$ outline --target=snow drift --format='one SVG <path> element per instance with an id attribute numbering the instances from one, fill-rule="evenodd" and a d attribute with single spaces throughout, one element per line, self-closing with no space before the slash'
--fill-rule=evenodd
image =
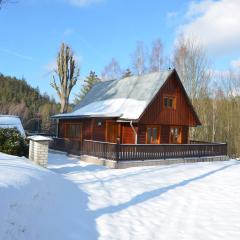
<path id="1" fill-rule="evenodd" d="M 217 162 L 186 164 L 177 164 L 166 166 L 143 167 L 124 169 L 107 169 L 103 167 L 88 164 L 61 154 L 49 154 L 49 171 L 35 165 L 26 159 L 0 153 L 0 239 L 8 240 L 12 239 L 25 240 L 39 239 L 64 240 L 93 240 L 97 239 L 104 240 L 173 240 L 177 239 L 192 240 L 219 240 L 223 239 L 232 240 L 240 240 L 240 163 L 234 160 L 223 162 Z"/>
<path id="2" fill-rule="evenodd" d="M 17 239 L 20 240 L 45 239 L 57 240 L 66 239 L 97 239 L 97 234 L 93 227 L 94 221 L 89 218 L 87 212 L 87 197 L 86 193 L 82 192 L 77 186 L 66 180 L 61 176 L 43 168 L 39 167 L 28 160 L 27 159 L 8 155 L 0 153 L 0 239 L 9 240 Z"/>

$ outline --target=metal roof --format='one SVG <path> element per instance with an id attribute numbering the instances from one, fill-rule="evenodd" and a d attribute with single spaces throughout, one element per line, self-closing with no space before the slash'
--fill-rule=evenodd
<path id="1" fill-rule="evenodd" d="M 119 119 L 129 119 L 134 120 L 138 119 L 148 105 L 156 94 L 160 89 L 169 76 L 173 72 L 172 70 L 157 72 L 139 76 L 133 76 L 121 79 L 113 80 L 102 82 L 96 83 L 93 87 L 81 102 L 74 108 L 73 112 L 64 114 L 59 114 L 52 117 L 59 118 L 86 117 L 95 117 L 99 116 L 104 117 L 113 117 L 111 116 L 119 117 Z"/>

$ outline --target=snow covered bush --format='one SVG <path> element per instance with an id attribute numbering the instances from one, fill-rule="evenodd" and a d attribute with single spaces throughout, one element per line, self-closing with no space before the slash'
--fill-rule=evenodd
<path id="1" fill-rule="evenodd" d="M 17 128 L 0 128 L 0 152 L 1 152 L 13 155 L 22 156 L 27 156 L 28 154 L 28 146 L 26 141 Z"/>

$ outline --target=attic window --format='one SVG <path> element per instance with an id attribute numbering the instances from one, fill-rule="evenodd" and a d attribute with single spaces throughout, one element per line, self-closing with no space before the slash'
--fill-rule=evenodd
<path id="1" fill-rule="evenodd" d="M 173 96 L 164 96 L 164 107 L 170 109 L 175 109 L 176 105 L 176 98 Z"/>

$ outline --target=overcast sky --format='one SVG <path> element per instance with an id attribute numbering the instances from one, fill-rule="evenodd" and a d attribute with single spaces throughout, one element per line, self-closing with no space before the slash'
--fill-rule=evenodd
<path id="1" fill-rule="evenodd" d="M 201 0 L 197 1 L 177 0 L 171 0 L 165 1 L 155 0 L 52 0 L 18 0 L 18 3 L 6 5 L 0 12 L 0 73 L 20 77 L 24 76 L 31 85 L 40 87 L 41 92 L 48 92 L 51 96 L 54 92 L 49 85 L 51 77 L 51 71 L 54 65 L 54 61 L 61 42 L 67 42 L 73 49 L 81 66 L 81 77 L 86 76 L 90 70 L 94 70 L 98 75 L 113 56 L 118 60 L 123 69 L 130 65 L 130 56 L 139 40 L 144 41 L 149 48 L 154 39 L 160 38 L 164 45 L 164 53 L 165 57 L 171 57 L 175 40 L 179 34 L 193 37 L 199 40 L 206 48 L 212 62 L 212 67 L 219 72 L 227 69 L 240 67 L 240 0 Z M 75 92 L 80 89 L 76 87 Z"/>

